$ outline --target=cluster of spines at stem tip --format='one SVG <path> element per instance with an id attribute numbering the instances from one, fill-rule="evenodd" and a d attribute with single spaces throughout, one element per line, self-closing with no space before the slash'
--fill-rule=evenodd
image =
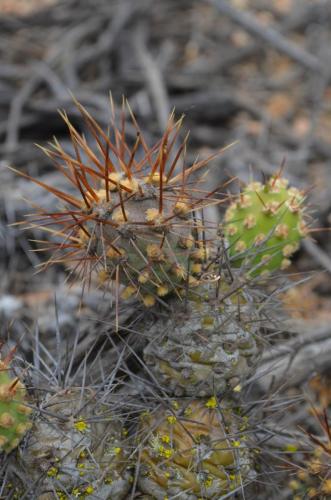
<path id="1" fill-rule="evenodd" d="M 88 285 L 94 272 L 103 284 L 125 285 L 124 298 L 134 295 L 141 299 L 147 307 L 171 293 L 181 296 L 187 288 L 196 286 L 203 262 L 207 257 L 209 247 L 205 237 L 205 227 L 197 215 L 208 205 L 220 203 L 223 199 L 215 194 L 218 190 L 206 193 L 200 185 L 204 177 L 193 178 L 193 174 L 203 168 L 210 160 L 218 155 L 220 151 L 205 159 L 197 160 L 190 165 L 186 165 L 186 147 L 188 135 L 180 141 L 182 118 L 176 121 L 171 113 L 164 135 L 153 146 L 149 146 L 128 104 L 123 106 L 118 126 L 112 101 L 111 126 L 107 134 L 81 104 L 75 101 L 86 127 L 95 143 L 93 148 L 84 137 L 73 125 L 65 113 L 60 113 L 68 127 L 75 154 L 67 153 L 56 139 L 50 148 L 42 148 L 77 194 L 61 191 L 36 179 L 31 180 L 55 195 L 66 206 L 56 212 L 47 212 L 41 208 L 29 219 L 32 226 L 42 226 L 58 240 L 53 243 L 44 240 L 44 246 L 37 251 L 52 251 L 52 256 L 43 266 L 60 262 L 72 265 L 71 273 Z M 128 119 L 126 115 L 130 117 L 136 137 L 133 141 L 127 133 Z"/>

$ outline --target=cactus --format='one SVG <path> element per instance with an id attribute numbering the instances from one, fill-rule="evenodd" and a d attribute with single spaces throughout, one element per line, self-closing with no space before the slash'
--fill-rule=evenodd
<path id="1" fill-rule="evenodd" d="M 8 373 L 9 367 L 9 361 L 6 359 L 0 362 L 0 451 L 8 453 L 16 448 L 26 433 L 31 427 L 31 423 L 29 417 L 32 411 L 30 407 L 26 405 L 26 391 L 24 385 L 20 382 L 18 378 L 11 378 Z"/>
<path id="2" fill-rule="evenodd" d="M 283 270 L 290 266 L 290 258 L 299 247 L 299 241 L 307 234 L 307 228 L 304 219 L 304 211 L 303 206 L 304 194 L 296 188 L 288 188 L 288 180 L 275 175 L 264 185 L 258 182 L 248 184 L 227 210 L 225 216 L 224 233 L 229 242 L 229 253 L 235 266 L 240 266 L 248 259 L 248 273 L 252 275 L 266 274 L 279 269 Z"/>
<path id="3" fill-rule="evenodd" d="M 180 145 L 176 146 L 182 123 L 182 118 L 175 123 L 173 113 L 162 137 L 153 147 L 148 147 L 134 116 L 129 108 L 137 136 L 135 143 L 130 147 L 125 132 L 125 111 L 123 107 L 120 128 L 116 126 L 113 116 L 113 141 L 80 104 L 76 103 L 88 128 L 96 142 L 98 153 L 94 152 L 83 137 L 73 126 L 66 115 L 61 114 L 69 129 L 76 156 L 67 154 L 57 141 L 49 149 L 43 148 L 76 191 L 78 196 L 60 191 L 37 180 L 31 179 L 55 195 L 66 206 L 55 213 L 42 212 L 36 216 L 38 227 L 46 225 L 48 231 L 53 231 L 48 226 L 55 225 L 54 235 L 62 241 L 55 243 L 55 253 L 50 261 L 71 263 L 75 264 L 75 273 L 89 283 L 91 273 L 98 274 L 99 281 L 106 286 L 112 283 L 126 285 L 121 297 L 125 299 L 134 296 L 140 298 L 147 307 L 152 306 L 173 292 L 179 295 L 189 287 L 196 286 L 201 267 L 201 260 L 207 252 L 203 229 L 192 215 L 210 203 L 208 194 L 202 197 L 198 189 L 190 187 L 189 176 L 207 164 L 212 157 L 197 162 L 178 173 L 178 164 L 185 152 L 187 137 Z M 81 159 L 85 156 L 90 160 L 90 167 Z M 25 173 L 19 174 L 29 178 Z"/>
<path id="4" fill-rule="evenodd" d="M 59 499 L 76 497 L 101 498 L 119 500 L 126 498 L 131 486 L 132 477 L 128 460 L 127 434 L 119 418 L 110 414 L 109 409 L 96 401 L 93 391 L 86 389 L 70 388 L 59 390 L 55 394 L 47 393 L 43 400 L 41 414 L 36 418 L 25 447 L 20 450 L 20 455 L 15 467 L 15 472 L 10 475 L 10 481 L 6 485 L 6 493 L 13 493 L 12 489 L 15 484 L 15 493 L 19 495 L 32 494 L 31 485 L 32 483 L 34 497 L 43 500 L 54 498 L 54 491 Z M 21 477 L 29 478 L 21 483 Z"/>
<path id="5" fill-rule="evenodd" d="M 184 289 L 187 278 L 191 284 L 194 280 L 193 275 L 186 275 L 190 260 L 194 261 L 194 250 L 200 244 L 193 234 L 194 227 L 193 220 L 190 216 L 193 205 L 186 192 L 181 195 L 171 186 L 167 186 L 167 178 L 164 174 L 164 186 L 162 186 L 159 174 L 155 173 L 150 176 L 126 178 L 113 187 L 110 201 L 103 200 L 105 212 L 109 213 L 110 224 L 105 223 L 103 230 L 103 241 L 100 231 L 96 230 L 95 235 L 96 240 L 94 250 L 97 255 L 102 255 L 103 250 L 102 246 L 106 247 L 106 272 L 109 277 L 115 277 L 116 269 L 120 270 L 119 281 L 127 285 L 122 294 L 122 298 L 128 298 L 135 295 L 141 298 L 146 306 L 152 306 L 158 298 L 163 298 L 173 291 Z M 93 210 L 100 211 L 100 203 L 94 205 Z M 87 231 L 92 234 L 91 223 L 86 226 Z M 124 190 L 124 186 L 129 186 L 129 193 Z"/>
<path id="6" fill-rule="evenodd" d="M 239 392 L 241 381 L 252 375 L 262 351 L 261 328 L 263 305 L 245 285 L 241 271 L 233 272 L 228 263 L 225 271 L 217 252 L 219 242 L 206 237 L 207 229 L 195 214 L 211 203 L 219 203 L 188 182 L 190 175 L 204 166 L 211 158 L 193 163 L 178 174 L 178 162 L 185 155 L 186 139 L 176 147 L 182 120 L 175 122 L 171 114 L 166 130 L 159 141 L 149 148 L 130 109 L 132 124 L 136 132 L 136 140 L 132 145 L 125 132 L 126 120 L 123 106 L 120 128 L 116 126 L 113 113 L 112 134 L 107 134 L 80 104 L 76 103 L 88 129 L 95 140 L 96 148 L 92 147 L 73 126 L 66 115 L 62 115 L 69 129 L 75 155 L 66 153 L 57 141 L 46 152 L 77 194 L 63 192 L 34 179 L 36 183 L 55 195 L 65 206 L 56 212 L 42 211 L 32 219 L 32 225 L 45 226 L 55 239 L 53 257 L 46 263 L 59 262 L 74 266 L 71 272 L 88 284 L 93 273 L 104 287 L 115 284 L 116 305 L 120 294 L 123 299 L 138 297 L 147 308 L 158 302 L 161 306 L 143 317 L 144 336 L 148 341 L 143 354 L 147 369 L 163 396 L 181 398 L 169 408 L 162 407 L 150 413 L 144 411 L 137 432 L 137 465 L 134 482 L 150 500 L 177 498 L 185 500 L 216 499 L 234 494 L 254 478 L 252 454 L 244 436 L 248 420 L 237 415 L 230 400 L 219 400 L 220 395 L 234 398 L 233 391 Z M 48 390 L 26 446 L 21 452 L 20 465 L 27 474 L 28 493 L 37 485 L 34 492 L 40 500 L 48 500 L 55 493 L 59 499 L 91 496 L 116 500 L 128 498 L 132 480 L 129 453 L 120 418 L 100 402 L 100 391 L 104 389 L 104 374 L 97 392 L 72 388 Z M 226 212 L 224 230 L 233 264 L 245 268 L 246 275 L 252 276 L 286 268 L 306 231 L 303 210 L 304 194 L 293 188 L 288 189 L 286 181 L 276 174 L 267 184 L 250 183 Z M 125 394 L 125 380 L 130 372 L 126 359 L 119 358 L 120 382 L 117 378 L 114 387 L 123 386 L 120 395 Z M 129 346 L 130 335 L 122 345 L 138 360 L 142 340 Z M 120 335 L 111 341 L 116 352 L 121 339 Z M 143 395 L 139 393 L 139 409 L 145 410 Z M 131 425 L 135 424 L 134 410 L 128 410 Z M 207 277 L 215 272 L 217 283 Z M 155 311 L 158 319 L 150 326 Z M 117 406 L 109 402 L 112 410 Z"/>
<path id="7" fill-rule="evenodd" d="M 226 298 L 222 300 L 220 296 L 216 297 L 214 285 L 206 286 L 190 300 L 186 300 L 185 304 L 178 306 L 172 316 L 166 321 L 161 319 L 154 324 L 148 333 L 150 341 L 144 351 L 144 360 L 162 386 L 176 396 L 187 396 L 204 397 L 221 393 L 228 387 L 235 388 L 242 379 L 252 375 L 262 350 L 263 345 L 259 338 L 259 330 L 261 326 L 254 303 L 249 303 L 247 299 L 253 300 L 247 290 L 240 292 L 228 292 Z M 243 303 L 239 305 L 238 300 Z"/>
<path id="8" fill-rule="evenodd" d="M 218 499 L 223 495 L 242 487 L 245 482 L 253 476 L 250 459 L 250 452 L 243 434 L 246 427 L 246 422 L 234 414 L 232 410 L 223 403 L 219 404 L 214 396 L 204 401 L 172 401 L 172 407 L 168 410 L 161 408 L 152 414 L 143 415 L 139 437 L 141 445 L 141 466 L 138 482 L 140 489 L 152 499 L 161 500 L 168 498 L 180 498 L 184 500 L 211 499 Z"/>
<path id="9" fill-rule="evenodd" d="M 288 485 L 292 491 L 292 496 L 293 500 L 298 500 L 302 498 L 328 500 L 331 495 L 331 424 L 329 416 L 330 403 L 328 391 L 329 391 L 329 377 L 325 377 L 325 381 L 315 380 L 314 384 L 318 391 L 322 408 L 318 406 L 312 406 L 309 413 L 314 415 L 319 430 L 318 434 L 307 432 L 309 440 L 310 450 L 305 442 L 305 452 L 300 452 L 297 447 L 293 451 L 297 452 L 293 458 L 295 464 L 298 460 L 296 474 L 291 479 Z"/>
<path id="10" fill-rule="evenodd" d="M 57 391 L 53 394 L 47 393 L 41 404 L 41 413 L 35 421 L 25 448 L 21 449 L 19 462 L 21 470 L 25 472 L 24 484 L 18 493 L 27 493 L 32 487 L 36 498 L 44 500 L 52 497 L 55 491 L 60 499 L 75 497 L 95 497 L 116 500 L 125 499 L 130 488 L 132 478 L 128 461 L 128 453 L 126 432 L 118 418 L 112 415 L 108 408 L 96 401 L 93 392 L 87 389 L 69 388 Z M 12 478 L 12 483 L 18 485 L 18 478 Z M 11 485 L 7 485 L 8 493 Z"/>
<path id="11" fill-rule="evenodd" d="M 330 454 L 329 450 L 324 452 L 323 448 L 316 447 L 309 461 L 301 465 L 294 478 L 289 482 L 289 486 L 292 491 L 292 496 L 293 500 L 301 500 L 302 498 L 321 499 L 326 500 L 330 498 L 331 492 Z"/>

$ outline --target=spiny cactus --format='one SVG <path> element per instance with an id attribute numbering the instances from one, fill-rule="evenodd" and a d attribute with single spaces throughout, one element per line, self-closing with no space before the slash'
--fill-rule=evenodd
<path id="1" fill-rule="evenodd" d="M 182 397 L 169 408 L 163 407 L 142 417 L 137 433 L 136 468 L 134 483 L 151 500 L 178 498 L 185 500 L 218 499 L 241 490 L 254 478 L 254 468 L 246 434 L 247 421 L 234 411 L 232 402 L 217 398 L 240 386 L 241 379 L 251 377 L 262 350 L 260 304 L 254 304 L 254 294 L 244 288 L 243 276 L 236 277 L 228 264 L 225 272 L 217 258 L 218 243 L 206 237 L 207 228 L 195 215 L 210 203 L 219 203 L 188 179 L 213 157 L 186 166 L 178 173 L 179 159 L 185 159 L 186 139 L 177 146 L 182 120 L 175 121 L 171 114 L 165 133 L 155 145 L 149 147 L 129 107 L 136 140 L 131 145 L 127 135 L 124 105 L 118 128 L 113 114 L 111 134 L 107 134 L 80 104 L 76 103 L 96 147 L 91 146 L 62 113 L 69 130 L 75 155 L 67 153 L 56 140 L 50 149 L 44 149 L 77 194 L 60 191 L 37 180 L 32 180 L 55 195 L 65 206 L 56 212 L 46 212 L 42 209 L 32 217 L 32 225 L 47 227 L 57 241 L 44 249 L 55 251 L 47 263 L 58 262 L 73 265 L 72 273 L 89 284 L 92 272 L 105 287 L 114 282 L 116 305 L 121 291 L 122 298 L 137 297 L 148 307 L 158 302 L 168 307 L 155 309 L 141 320 L 149 343 L 144 350 L 144 359 L 149 373 L 159 385 L 149 390 L 167 397 Z M 103 376 L 96 400 L 93 392 L 74 389 L 48 390 L 26 448 L 21 451 L 20 463 L 27 476 L 24 493 L 34 491 L 40 500 L 48 500 L 56 494 L 59 499 L 89 496 L 117 500 L 128 498 L 132 480 L 127 441 L 118 414 L 106 410 L 99 398 L 104 385 Z M 302 204 L 305 196 L 276 175 L 265 185 L 255 183 L 248 185 L 226 213 L 224 229 L 234 265 L 245 264 L 246 277 L 285 268 L 305 231 Z M 117 369 L 121 370 L 120 386 L 131 371 L 121 353 Z M 140 354 L 127 342 L 124 347 L 138 360 Z M 151 328 L 149 319 L 155 312 L 160 315 Z M 217 275 L 217 285 L 207 277 L 210 271 Z M 139 392 L 139 409 L 147 408 Z M 232 287 L 222 277 L 231 277 Z M 128 411 L 133 428 L 135 417 Z M 190 402 L 184 396 L 195 397 Z"/>
<path id="2" fill-rule="evenodd" d="M 54 224 L 54 235 L 62 240 L 54 246 L 56 250 L 49 262 L 74 262 L 76 274 L 88 282 L 92 271 L 98 273 L 100 281 L 107 285 L 112 281 L 127 286 L 122 293 L 122 298 L 139 297 L 146 306 L 152 306 L 174 291 L 179 295 L 189 287 L 195 287 L 201 268 L 201 262 L 207 254 L 205 230 L 193 214 L 211 203 L 218 203 L 210 195 L 199 191 L 199 179 L 193 187 L 189 177 L 208 163 L 212 157 L 194 163 L 178 173 L 179 163 L 185 156 L 187 137 L 178 146 L 178 138 L 183 120 L 175 121 L 172 113 L 162 138 L 150 148 L 147 143 L 129 107 L 133 127 L 136 131 L 136 140 L 130 147 L 126 132 L 125 106 L 123 106 L 120 128 L 116 126 L 113 112 L 112 136 L 104 132 L 98 124 L 80 104 L 76 103 L 88 129 L 96 141 L 97 153 L 90 147 L 85 139 L 73 126 L 66 115 L 61 113 L 68 127 L 76 155 L 67 154 L 56 140 L 50 149 L 43 148 L 77 193 L 73 195 L 60 191 L 37 180 L 32 180 L 52 193 L 67 206 L 56 213 L 46 213 L 41 209 L 40 213 L 31 219 L 33 224 L 50 226 Z"/>
<path id="3" fill-rule="evenodd" d="M 9 358 L 0 361 L 0 452 L 9 453 L 17 447 L 26 433 L 31 427 L 30 416 L 32 409 L 26 405 L 26 391 L 24 386 L 17 377 L 11 378 L 9 374 Z"/>
<path id="4" fill-rule="evenodd" d="M 292 491 L 292 495 L 293 500 L 300 500 L 304 498 L 326 500 L 330 498 L 331 494 L 331 461 L 330 463 L 331 447 L 328 452 L 319 447 L 317 447 L 308 461 L 304 464 L 302 464 L 295 477 L 289 482 L 289 486 Z"/>
<path id="5" fill-rule="evenodd" d="M 95 497 L 116 500 L 127 498 L 127 494 L 131 487 L 132 478 L 128 461 L 127 433 L 117 416 L 113 416 L 108 407 L 97 401 L 92 390 L 75 388 L 59 390 L 53 394 L 48 393 L 42 401 L 40 414 L 36 417 L 26 446 L 21 450 L 19 461 L 21 474 L 12 478 L 12 484 L 18 485 L 20 476 L 24 474 L 35 484 L 33 491 L 35 498 L 45 500 L 53 497 L 54 491 L 60 499 L 75 497 Z M 28 493 L 26 486 L 22 484 L 22 489 L 16 488 L 17 493 Z M 7 484 L 7 493 L 10 493 L 10 484 Z"/>
<path id="6" fill-rule="evenodd" d="M 162 408 L 153 413 L 143 416 L 139 435 L 141 453 L 140 457 L 141 463 L 138 484 L 141 490 L 152 499 L 161 500 L 179 497 L 184 500 L 219 499 L 223 495 L 242 488 L 246 481 L 254 475 L 251 467 L 249 446 L 245 440 L 246 420 L 237 417 L 223 402 L 218 403 L 216 397 L 203 401 L 173 401 L 170 410 Z"/>
<path id="7" fill-rule="evenodd" d="M 263 344 L 260 338 L 261 321 L 249 290 L 224 293 L 225 285 L 220 288 L 218 296 L 216 296 L 216 286 L 211 284 L 199 287 L 199 292 L 176 308 L 168 320 L 159 319 L 147 334 L 150 340 L 144 351 L 144 358 L 147 365 L 152 371 L 161 386 L 176 396 L 188 396 L 203 397 L 221 393 L 226 389 L 237 387 L 241 380 L 250 376 L 254 371 L 258 359 L 262 351 Z"/>
<path id="8" fill-rule="evenodd" d="M 322 411 L 317 407 L 312 406 L 311 410 L 318 424 L 318 429 L 323 433 L 320 435 L 313 435 L 309 432 L 307 432 L 312 449 L 310 453 L 297 454 L 296 458 L 301 457 L 299 466 L 295 476 L 289 481 L 289 486 L 292 491 L 292 495 L 293 500 L 298 500 L 302 498 L 328 500 L 331 496 L 331 425 L 328 416 L 328 411 L 325 407 Z"/>
<path id="9" fill-rule="evenodd" d="M 265 185 L 255 182 L 248 184 L 228 208 L 225 215 L 224 233 L 229 242 L 229 253 L 235 266 L 239 266 L 247 260 L 248 273 L 253 275 L 264 274 L 280 269 L 286 269 L 290 264 L 290 257 L 298 249 L 301 238 L 306 235 L 307 229 L 304 219 L 304 193 L 293 187 L 288 188 L 288 181 L 278 175 L 273 175 Z"/>
<path id="10" fill-rule="evenodd" d="M 128 461 L 127 433 L 120 421 L 106 406 L 96 400 L 93 391 L 87 389 L 70 388 L 47 394 L 42 402 L 40 415 L 36 418 L 25 448 L 21 450 L 19 461 L 21 472 L 11 483 L 17 485 L 21 476 L 25 473 L 24 488 L 21 493 L 34 492 L 36 498 L 44 500 L 54 498 L 54 491 L 60 499 L 75 497 L 95 497 L 116 500 L 126 499 L 131 486 L 132 478 Z M 10 485 L 6 486 L 10 494 Z"/>

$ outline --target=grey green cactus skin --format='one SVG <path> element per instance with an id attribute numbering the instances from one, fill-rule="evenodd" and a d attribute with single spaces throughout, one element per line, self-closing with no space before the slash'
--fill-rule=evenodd
<path id="1" fill-rule="evenodd" d="M 152 414 L 143 415 L 139 436 L 141 447 L 141 466 L 138 482 L 140 490 L 149 495 L 148 499 L 161 500 L 175 498 L 186 500 L 211 499 L 217 500 L 241 486 L 254 475 L 249 448 L 247 445 L 245 433 L 247 426 L 246 420 L 238 418 L 231 409 L 219 404 L 214 396 L 207 400 L 173 401 L 170 410 L 162 408 Z"/>
<path id="2" fill-rule="evenodd" d="M 178 309 L 172 318 L 165 322 L 159 321 L 155 323 L 148 334 L 151 340 L 144 351 L 144 360 L 162 387 L 176 396 L 187 396 L 204 397 L 223 392 L 227 388 L 237 386 L 242 379 L 252 375 L 263 348 L 259 339 L 259 324 L 253 305 L 247 303 L 240 305 L 240 313 L 235 298 L 238 294 L 231 295 L 221 302 L 208 291 L 209 295 L 187 301 L 186 308 Z"/>
<path id="3" fill-rule="evenodd" d="M 296 188 L 288 188 L 288 180 L 274 176 L 264 185 L 258 182 L 249 183 L 228 208 L 225 215 L 224 233 L 229 242 L 229 251 L 234 266 L 239 266 L 246 262 L 249 267 L 248 273 L 252 275 L 267 274 L 273 271 L 286 269 L 291 264 L 290 257 L 299 247 L 300 240 L 306 235 L 307 229 L 304 220 L 304 194 Z"/>
<path id="4" fill-rule="evenodd" d="M 9 453 L 17 447 L 26 433 L 31 427 L 30 416 L 32 409 L 26 405 L 26 391 L 24 385 L 16 378 L 11 378 L 9 374 L 9 364 L 0 360 L 0 452 Z"/>
<path id="5" fill-rule="evenodd" d="M 126 441 L 125 433 L 119 420 L 109 414 L 109 410 L 101 404 L 97 404 L 93 397 L 93 393 L 85 389 L 82 397 L 81 389 L 66 389 L 54 394 L 48 394 L 43 402 L 43 413 L 36 419 L 29 439 L 25 448 L 21 453 L 20 461 L 22 469 L 26 474 L 31 484 L 35 484 L 33 491 L 38 500 L 49 500 L 54 498 L 54 491 L 61 500 L 74 497 L 85 498 L 99 498 L 115 500 L 125 499 L 131 487 L 132 476 L 127 459 L 128 452 L 123 443 Z M 25 488 L 28 483 L 25 478 Z"/>

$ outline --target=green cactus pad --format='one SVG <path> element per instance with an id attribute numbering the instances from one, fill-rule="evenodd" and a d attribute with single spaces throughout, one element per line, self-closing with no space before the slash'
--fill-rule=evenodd
<path id="1" fill-rule="evenodd" d="M 240 266 L 244 263 L 249 263 L 251 270 L 250 275 L 267 274 L 276 270 L 285 270 L 290 264 L 290 257 L 299 247 L 300 240 L 304 237 L 307 231 L 303 217 L 303 208 L 304 194 L 296 188 L 287 188 L 288 180 L 274 176 L 264 185 L 258 182 L 253 182 L 247 185 L 237 198 L 228 208 L 225 215 L 224 233 L 229 243 L 229 254 L 235 266 Z"/>
<path id="2" fill-rule="evenodd" d="M 25 389 L 22 383 L 16 378 L 13 379 L 9 376 L 7 363 L 0 361 L 0 451 L 8 453 L 15 449 L 25 434 L 31 427 L 31 423 L 29 420 L 29 416 L 32 410 L 24 404 L 25 398 Z"/>

